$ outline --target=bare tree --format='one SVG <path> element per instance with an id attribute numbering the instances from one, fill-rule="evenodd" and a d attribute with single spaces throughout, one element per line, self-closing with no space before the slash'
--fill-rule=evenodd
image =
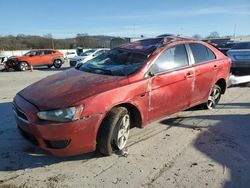
<path id="1" fill-rule="evenodd" d="M 207 38 L 211 39 L 214 38 L 219 38 L 220 36 L 218 32 L 214 31 L 215 32 L 211 32 Z"/>
<path id="2" fill-rule="evenodd" d="M 192 36 L 192 38 L 200 40 L 201 38 L 202 40 L 202 36 L 200 34 L 196 34 Z"/>

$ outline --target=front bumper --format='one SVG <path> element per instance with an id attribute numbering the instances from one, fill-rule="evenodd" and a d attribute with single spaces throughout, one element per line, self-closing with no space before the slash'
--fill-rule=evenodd
<path id="1" fill-rule="evenodd" d="M 16 61 L 9 59 L 11 60 L 7 60 L 5 63 L 5 65 L 9 66 L 7 67 L 10 68 L 17 68 L 19 63 L 20 62 Z"/>
<path id="2" fill-rule="evenodd" d="M 86 119 L 82 119 L 77 121 L 66 123 L 57 123 L 46 121 L 39 120 L 36 115 L 38 109 L 33 105 L 18 95 L 17 95 L 14 100 L 15 116 L 17 125 L 23 135 L 41 148 L 47 153 L 55 156 L 59 156 L 63 157 L 67 156 L 71 156 L 90 152 L 95 151 L 96 147 L 96 139 L 97 131 L 102 119 L 102 114 L 95 115 Z M 18 111 L 18 113 L 15 112 Z"/>

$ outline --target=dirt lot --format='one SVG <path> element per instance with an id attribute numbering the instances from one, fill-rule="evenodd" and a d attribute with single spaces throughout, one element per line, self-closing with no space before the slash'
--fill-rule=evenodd
<path id="1" fill-rule="evenodd" d="M 23 139 L 17 131 L 11 107 L 12 98 L 17 92 L 26 86 L 40 79 L 57 72 L 53 69 L 40 69 L 33 72 L 0 72 L 0 187 L 198 187 L 250 187 L 250 87 L 232 87 L 228 89 L 217 109 L 211 111 L 199 110 L 189 110 L 150 124 L 144 129 L 132 129 L 128 146 L 128 156 L 114 155 L 105 158 L 96 152 L 69 158 L 57 158 L 45 155 L 42 151 Z"/>

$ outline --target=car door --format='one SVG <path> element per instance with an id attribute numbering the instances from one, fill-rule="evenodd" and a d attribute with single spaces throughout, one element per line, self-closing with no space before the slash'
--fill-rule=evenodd
<path id="1" fill-rule="evenodd" d="M 218 62 L 216 61 L 216 57 L 215 55 L 209 48 L 202 44 L 196 43 L 191 43 L 187 45 L 189 45 L 192 56 L 193 66 L 195 73 L 194 86 L 194 90 L 192 96 L 192 105 L 198 104 L 207 100 L 210 91 L 215 81 L 216 76 L 218 69 Z"/>
<path id="2" fill-rule="evenodd" d="M 53 51 L 51 50 L 44 50 L 44 54 L 42 58 L 43 58 L 43 64 L 52 64 L 53 60 L 53 54 L 52 56 Z"/>
<path id="3" fill-rule="evenodd" d="M 36 50 L 38 51 L 33 51 L 33 52 L 29 58 L 29 63 L 33 65 L 33 66 L 40 65 L 41 64 L 43 60 L 42 57 L 44 52 L 41 50 Z"/>
<path id="4" fill-rule="evenodd" d="M 149 74 L 154 75 L 149 82 L 149 118 L 152 119 L 158 118 L 162 116 L 174 113 L 180 110 L 184 109 L 190 104 L 192 93 L 192 86 L 194 75 L 194 70 L 189 65 L 189 58 L 184 44 L 179 44 L 175 46 L 164 51 L 160 55 L 155 61 L 149 71 Z"/>

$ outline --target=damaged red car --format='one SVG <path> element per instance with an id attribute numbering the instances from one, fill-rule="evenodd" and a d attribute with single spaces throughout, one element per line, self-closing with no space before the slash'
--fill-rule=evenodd
<path id="1" fill-rule="evenodd" d="M 206 43 L 187 38 L 168 36 L 141 40 L 118 47 L 72 69 L 50 76 L 31 85 L 19 92 L 14 98 L 13 107 L 18 127 L 22 134 L 37 144 L 48 153 L 57 156 L 72 156 L 97 150 L 106 155 L 110 155 L 115 151 L 124 149 L 129 138 L 129 132 L 132 127 L 142 128 L 148 123 L 163 117 L 201 104 L 209 109 L 214 108 L 219 102 L 221 95 L 225 93 L 231 65 L 231 61 L 214 47 Z"/>

